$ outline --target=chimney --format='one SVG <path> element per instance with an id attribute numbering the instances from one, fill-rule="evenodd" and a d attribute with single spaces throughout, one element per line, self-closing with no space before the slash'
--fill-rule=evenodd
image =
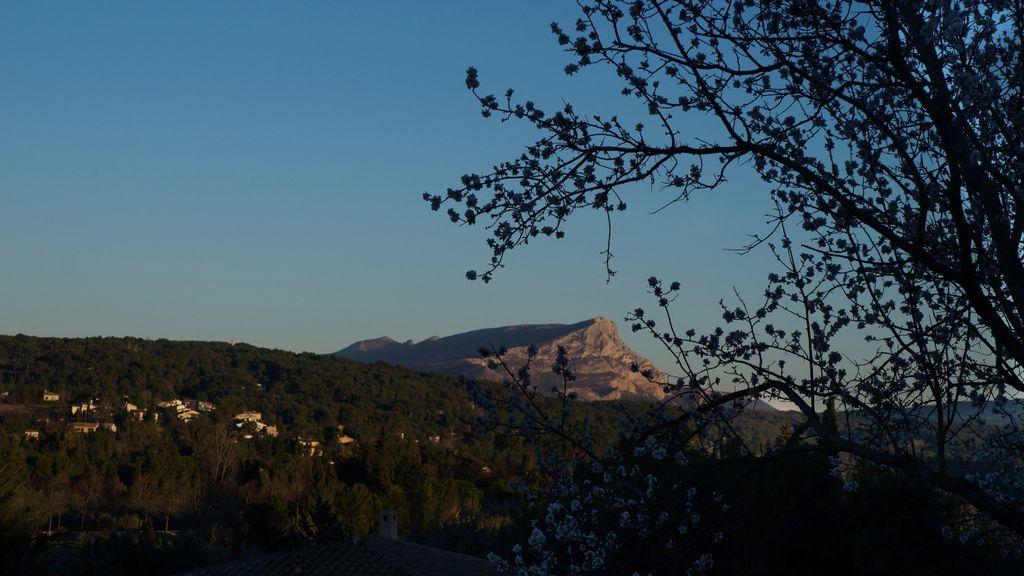
<path id="1" fill-rule="evenodd" d="M 379 537 L 387 539 L 397 540 L 398 538 L 397 513 L 391 509 L 386 509 L 382 511 L 379 524 Z"/>

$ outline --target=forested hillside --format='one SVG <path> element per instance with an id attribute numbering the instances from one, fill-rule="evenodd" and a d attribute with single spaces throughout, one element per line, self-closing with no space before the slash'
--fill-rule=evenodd
<path id="1" fill-rule="evenodd" d="M 329 356 L 262 349 L 242 344 L 111 338 L 62 339 L 20 336 L 0 337 L 0 521 L 3 571 L 37 573 L 116 571 L 129 550 L 161 572 L 230 557 L 374 530 L 378 512 L 386 506 L 399 511 L 401 533 L 414 539 L 482 555 L 509 532 L 519 494 L 510 484 L 518 480 L 533 481 L 535 450 L 520 437 L 499 435 L 473 423 L 482 412 L 458 380 L 383 364 L 364 364 Z M 587 418 L 596 437 L 610 443 L 618 426 L 622 405 L 584 403 L 576 412 Z"/>

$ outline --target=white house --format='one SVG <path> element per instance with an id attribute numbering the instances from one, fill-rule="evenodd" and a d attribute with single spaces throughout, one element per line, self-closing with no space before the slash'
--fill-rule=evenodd
<path id="1" fill-rule="evenodd" d="M 257 422 L 261 421 L 262 417 L 261 413 L 251 411 L 247 411 L 235 415 L 235 419 L 240 421 L 249 422 Z"/>

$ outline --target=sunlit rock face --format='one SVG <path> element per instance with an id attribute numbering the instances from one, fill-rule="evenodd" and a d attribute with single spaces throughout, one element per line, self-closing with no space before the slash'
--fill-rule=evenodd
<path id="1" fill-rule="evenodd" d="M 660 386 L 650 382 L 641 374 L 632 370 L 631 365 L 636 362 L 641 371 L 650 370 L 658 381 L 664 381 L 664 376 L 646 359 L 636 354 L 621 339 L 614 322 L 598 317 L 571 325 L 555 324 L 511 326 L 473 331 L 441 338 L 435 337 L 416 343 L 409 341 L 400 343 L 385 337 L 357 342 L 339 351 L 336 355 L 364 362 L 382 361 L 420 370 L 463 376 L 474 379 L 499 381 L 509 379 L 509 375 L 500 367 L 496 370 L 489 368 L 490 359 L 481 357 L 480 349 L 506 349 L 505 361 L 514 372 L 527 361 L 527 348 L 532 345 L 537 348 L 537 355 L 531 363 L 532 383 L 548 394 L 563 385 L 562 377 L 552 372 L 559 346 L 565 349 L 576 377 L 567 390 L 586 400 L 624 400 L 653 401 L 662 400 L 665 396 Z"/>

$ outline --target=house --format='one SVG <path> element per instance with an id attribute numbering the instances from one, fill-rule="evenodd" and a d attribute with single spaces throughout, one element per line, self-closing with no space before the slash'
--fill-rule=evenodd
<path id="1" fill-rule="evenodd" d="M 192 404 L 192 408 L 200 412 L 210 412 L 216 410 L 216 407 L 213 403 L 204 401 L 194 401 Z"/>
<path id="2" fill-rule="evenodd" d="M 251 411 L 247 411 L 235 415 L 235 419 L 240 421 L 247 422 L 257 422 L 261 421 L 262 417 L 261 413 Z"/>
<path id="3" fill-rule="evenodd" d="M 70 425 L 70 430 L 74 432 L 85 433 L 91 433 L 96 431 L 99 427 L 99 423 L 81 422 L 75 422 Z"/>
<path id="4" fill-rule="evenodd" d="M 113 433 L 117 433 L 117 425 L 113 422 L 104 422 L 100 423 L 100 427 L 109 432 Z"/>
<path id="5" fill-rule="evenodd" d="M 140 422 L 144 421 L 147 414 L 147 409 L 136 409 L 128 412 L 128 415 L 130 418 Z M 156 416 L 156 414 L 153 415 Z"/>
<path id="6" fill-rule="evenodd" d="M 177 417 L 183 421 L 188 422 L 195 418 L 195 417 L 199 416 L 199 412 L 189 408 L 185 408 L 177 412 Z"/>
<path id="7" fill-rule="evenodd" d="M 314 439 L 306 439 L 300 436 L 297 440 L 302 452 L 312 456 L 316 455 L 320 453 L 319 446 L 319 441 Z"/>
<path id="8" fill-rule="evenodd" d="M 269 425 L 257 419 L 261 417 L 260 413 L 246 412 L 235 416 L 236 420 L 235 425 L 243 434 L 243 438 L 250 439 L 256 434 L 261 434 L 272 437 L 278 436 L 279 432 L 277 427 L 273 425 Z"/>
<path id="9" fill-rule="evenodd" d="M 72 415 L 81 414 L 88 412 L 92 412 L 96 410 L 97 406 L 91 399 L 88 402 L 76 404 L 72 404 L 70 409 Z"/>
<path id="10" fill-rule="evenodd" d="M 56 402 L 60 400 L 59 394 L 52 392 L 44 390 L 42 397 L 43 402 Z"/>
<path id="11" fill-rule="evenodd" d="M 24 431 L 24 438 L 38 440 L 40 436 L 39 430 L 32 429 L 28 429 Z"/>
<path id="12" fill-rule="evenodd" d="M 256 432 L 262 433 L 272 437 L 276 437 L 278 435 L 278 431 L 277 427 L 272 425 L 268 425 L 262 422 L 255 422 L 255 428 Z"/>
<path id="13" fill-rule="evenodd" d="M 138 406 L 130 402 L 126 402 L 125 405 L 125 411 L 129 414 L 138 410 Z"/>
<path id="14" fill-rule="evenodd" d="M 355 441 L 355 439 L 347 435 L 341 434 L 337 439 L 338 443 L 342 445 L 346 445 L 351 443 Z"/>
<path id="15" fill-rule="evenodd" d="M 170 400 L 158 402 L 157 406 L 161 408 L 172 408 L 181 405 L 182 401 L 179 399 Z"/>

